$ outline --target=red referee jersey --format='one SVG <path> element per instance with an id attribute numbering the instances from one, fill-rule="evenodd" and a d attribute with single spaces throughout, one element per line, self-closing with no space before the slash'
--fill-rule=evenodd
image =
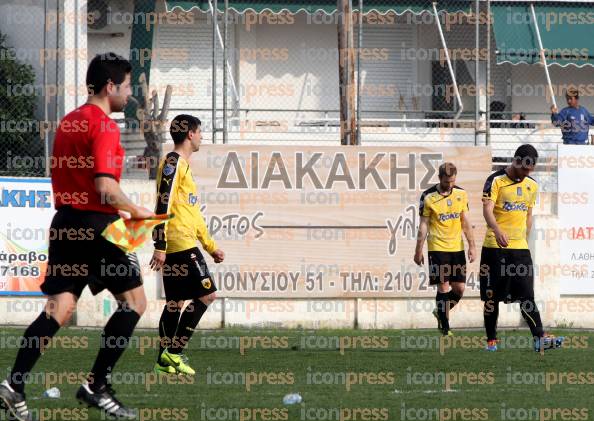
<path id="1" fill-rule="evenodd" d="M 53 192 L 56 210 L 63 206 L 71 206 L 76 209 L 94 211 L 106 213 L 117 213 L 116 209 L 107 203 L 95 189 L 95 177 L 99 175 L 111 177 L 119 182 L 123 166 L 124 150 L 120 142 L 120 131 L 115 121 L 105 114 L 102 109 L 95 105 L 85 104 L 65 116 L 61 121 L 56 133 L 50 164 L 52 169 L 51 175 Z"/>

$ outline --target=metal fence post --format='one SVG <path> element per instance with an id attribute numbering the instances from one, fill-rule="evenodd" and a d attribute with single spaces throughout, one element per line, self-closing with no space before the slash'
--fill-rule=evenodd
<path id="1" fill-rule="evenodd" d="M 216 134 L 217 130 L 216 119 L 216 98 L 217 94 L 216 59 L 216 54 L 217 48 L 216 44 L 217 30 L 217 21 L 218 7 L 217 0 L 213 0 L 212 5 L 212 17 L 213 21 L 212 24 L 212 124 L 212 143 L 215 144 L 216 142 Z"/>
<path id="2" fill-rule="evenodd" d="M 491 5 L 490 0 L 487 0 L 487 29 L 486 40 L 487 44 L 486 65 L 486 122 L 486 145 L 490 145 L 491 141 L 490 120 L 490 98 L 489 91 L 490 93 L 491 75 Z"/>

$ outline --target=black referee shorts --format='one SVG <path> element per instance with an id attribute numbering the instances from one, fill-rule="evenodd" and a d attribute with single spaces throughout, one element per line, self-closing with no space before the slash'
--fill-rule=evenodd
<path id="1" fill-rule="evenodd" d="M 483 246 L 481 254 L 480 273 L 479 272 L 481 301 L 501 301 L 507 303 L 521 301 L 529 299 L 534 299 L 534 270 L 530 250 L 526 249 L 484 248 Z"/>
<path id="2" fill-rule="evenodd" d="M 44 281 L 41 286 L 42 292 L 48 295 L 70 292 L 79 297 L 87 284 L 94 296 L 106 288 L 113 294 L 119 294 L 143 285 L 139 263 L 135 253 L 126 253 L 100 235 L 105 227 L 117 219 L 119 215 L 79 210 L 69 207 L 61 207 L 56 213 L 53 218 L 50 229 L 48 264 Z"/>
<path id="3" fill-rule="evenodd" d="M 172 253 L 168 253 L 163 267 L 163 283 L 166 299 L 168 301 L 176 301 L 196 299 L 211 294 L 217 290 L 209 270 L 202 254 L 198 248 L 196 247 L 190 249 Z"/>

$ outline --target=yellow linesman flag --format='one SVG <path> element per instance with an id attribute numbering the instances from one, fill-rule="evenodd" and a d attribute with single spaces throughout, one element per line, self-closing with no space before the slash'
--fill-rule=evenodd
<path id="1" fill-rule="evenodd" d="M 173 218 L 174 214 L 161 214 L 147 219 L 126 219 L 120 218 L 115 221 L 106 227 L 102 233 L 103 237 L 117 246 L 125 252 L 129 253 L 134 251 L 140 247 L 152 233 L 152 229 L 156 226 Z"/>

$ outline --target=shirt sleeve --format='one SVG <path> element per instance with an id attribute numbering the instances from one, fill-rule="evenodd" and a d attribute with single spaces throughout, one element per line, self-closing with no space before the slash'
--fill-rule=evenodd
<path id="1" fill-rule="evenodd" d="M 567 110 L 564 108 L 557 113 L 553 113 L 551 116 L 551 120 L 554 125 L 557 126 L 561 126 L 563 123 L 567 118 Z"/>
<path id="2" fill-rule="evenodd" d="M 531 198 L 530 197 L 529 208 L 533 208 L 535 206 L 538 194 L 538 186 L 535 182 L 534 185 L 534 186 Z"/>
<path id="3" fill-rule="evenodd" d="M 179 167 L 179 156 L 175 154 L 168 154 L 161 167 L 157 179 L 157 200 L 155 210 L 155 214 L 166 214 L 170 213 L 172 202 L 172 195 L 175 190 L 178 177 Z M 153 238 L 155 250 L 163 252 L 167 251 L 167 236 L 166 229 L 167 223 L 165 222 L 156 226 L 153 230 Z"/>
<path id="4" fill-rule="evenodd" d="M 219 248 L 218 247 L 215 241 L 210 235 L 204 218 L 200 209 L 198 209 L 197 232 L 197 237 L 205 251 L 210 254 Z"/>
<path id="5" fill-rule="evenodd" d="M 419 206 L 419 214 L 420 216 L 429 217 L 431 213 L 430 207 L 427 205 L 426 200 L 426 195 L 424 192 L 421 196 Z"/>
<path id="6" fill-rule="evenodd" d="M 483 189 L 483 200 L 489 200 L 495 202 L 497 201 L 499 186 L 497 182 L 497 177 L 489 177 L 487 180 Z"/>
<path id="7" fill-rule="evenodd" d="M 469 204 L 468 195 L 466 191 L 464 191 L 463 198 L 464 203 L 463 204 L 463 212 L 469 211 Z"/>
<path id="8" fill-rule="evenodd" d="M 95 127 L 91 133 L 92 139 L 92 148 L 91 152 L 94 160 L 94 177 L 105 176 L 110 177 L 115 179 L 123 163 L 121 159 L 117 156 L 121 147 L 120 142 L 120 131 L 118 126 L 112 120 L 107 123 L 103 122 Z"/>

